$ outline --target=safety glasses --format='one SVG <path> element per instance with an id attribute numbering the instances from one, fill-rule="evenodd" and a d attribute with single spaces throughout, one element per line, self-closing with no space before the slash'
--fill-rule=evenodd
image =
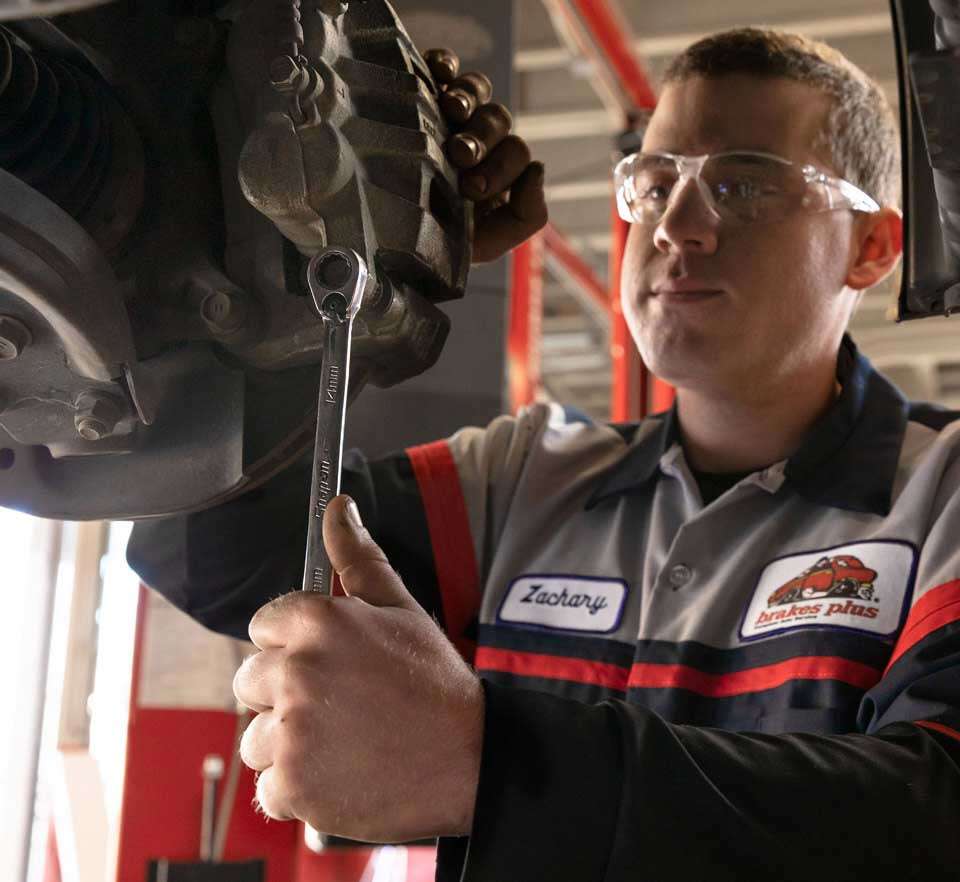
<path id="1" fill-rule="evenodd" d="M 809 164 L 801 165 L 772 154 L 748 151 L 734 151 L 700 156 L 688 156 L 666 153 L 639 153 L 624 157 L 613 170 L 619 216 L 628 222 L 642 224 L 657 224 L 684 180 L 693 178 L 712 213 L 722 221 L 738 225 L 775 222 L 800 212 L 820 212 L 844 209 L 866 212 L 877 212 L 880 207 L 874 199 L 848 181 L 829 175 Z"/>

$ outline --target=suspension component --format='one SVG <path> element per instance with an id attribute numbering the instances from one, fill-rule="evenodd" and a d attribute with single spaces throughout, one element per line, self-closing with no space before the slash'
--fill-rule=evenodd
<path id="1" fill-rule="evenodd" d="M 9 29 L 0 26 L 0 167 L 22 180 L 77 220 L 107 251 L 113 250 L 131 227 L 142 202 L 143 176 L 142 148 L 130 121 L 106 85 L 95 76 L 64 59 L 45 56 L 42 52 L 35 52 Z"/>

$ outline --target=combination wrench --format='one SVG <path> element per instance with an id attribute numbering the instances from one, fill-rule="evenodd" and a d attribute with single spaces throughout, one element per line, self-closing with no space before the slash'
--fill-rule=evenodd
<path id="1" fill-rule="evenodd" d="M 353 322 L 360 308 L 368 277 L 367 265 L 354 250 L 329 246 L 311 258 L 307 266 L 308 289 L 325 328 L 314 453 L 305 565 L 302 589 L 318 591 L 329 596 L 332 590 L 333 570 L 322 537 L 322 519 L 329 502 L 340 492 L 341 468 L 346 409 L 349 386 L 351 339 Z"/>

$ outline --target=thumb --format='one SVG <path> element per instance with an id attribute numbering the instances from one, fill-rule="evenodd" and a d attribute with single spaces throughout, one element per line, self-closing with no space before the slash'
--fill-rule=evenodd
<path id="1" fill-rule="evenodd" d="M 391 566 L 384 553 L 363 526 L 356 504 L 349 496 L 341 495 L 332 500 L 325 511 L 323 522 L 324 543 L 334 569 L 338 573 L 347 596 L 357 597 L 375 606 L 419 609 L 418 605 Z"/>

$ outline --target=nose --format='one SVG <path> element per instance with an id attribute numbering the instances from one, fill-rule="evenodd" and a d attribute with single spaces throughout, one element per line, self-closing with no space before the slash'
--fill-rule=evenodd
<path id="1" fill-rule="evenodd" d="M 705 254 L 714 254 L 718 245 L 718 219 L 710 207 L 697 181 L 691 176 L 677 183 L 665 210 L 654 230 L 654 245 L 661 253 L 692 251 Z"/>

